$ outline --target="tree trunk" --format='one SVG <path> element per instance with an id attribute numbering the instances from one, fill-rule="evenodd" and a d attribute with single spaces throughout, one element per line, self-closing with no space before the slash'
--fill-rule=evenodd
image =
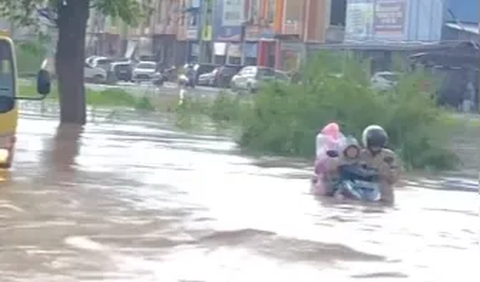
<path id="1" fill-rule="evenodd" d="M 86 123 L 86 101 L 84 81 L 85 39 L 87 22 L 89 15 L 89 10 L 90 0 L 66 0 L 64 1 L 58 1 L 58 17 L 57 21 L 58 27 L 58 37 L 56 57 L 56 72 L 58 79 L 58 87 L 60 106 L 60 123 L 66 123 L 80 124 L 82 125 Z"/>

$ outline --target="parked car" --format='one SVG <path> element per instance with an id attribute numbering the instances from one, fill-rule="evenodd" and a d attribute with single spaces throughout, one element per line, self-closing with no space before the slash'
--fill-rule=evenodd
<path id="1" fill-rule="evenodd" d="M 128 61 L 124 61 L 120 62 L 115 62 L 111 63 L 111 67 L 110 71 L 113 75 L 115 80 L 120 81 L 125 81 L 127 82 L 132 81 L 133 66 L 132 62 Z"/>
<path id="2" fill-rule="evenodd" d="M 198 66 L 196 70 L 197 72 L 197 80 L 200 75 L 212 72 L 215 69 L 219 67 L 219 65 L 213 64 L 198 64 Z"/>
<path id="3" fill-rule="evenodd" d="M 200 75 L 198 80 L 198 84 L 201 85 L 216 87 L 226 88 L 230 86 L 230 82 L 234 76 L 242 68 L 239 66 L 233 66 L 228 65 L 222 66 L 216 68 L 210 72 Z"/>
<path id="4" fill-rule="evenodd" d="M 154 75 L 157 71 L 157 65 L 155 62 L 149 61 L 140 61 L 135 67 L 133 70 L 132 75 L 132 80 L 135 82 L 139 82 L 152 80 L 152 79 Z"/>
<path id="5" fill-rule="evenodd" d="M 110 64 L 114 62 L 114 59 L 105 57 L 99 57 L 101 56 L 93 58 L 89 61 L 91 62 L 90 65 L 95 68 L 101 68 L 107 71 L 110 70 Z"/>
<path id="6" fill-rule="evenodd" d="M 101 68 L 97 67 L 93 67 L 89 64 L 85 64 L 84 71 L 84 77 L 86 82 L 101 83 L 105 83 L 107 80 L 107 71 Z"/>
<path id="7" fill-rule="evenodd" d="M 86 63 L 85 62 L 84 69 L 84 80 L 87 82 L 102 83 L 106 82 L 107 78 L 107 72 L 104 70 L 100 68 L 95 68 L 90 65 Z M 42 68 L 43 68 L 48 71 L 49 71 L 52 76 L 53 77 L 57 77 L 55 67 L 55 59 L 51 57 L 44 59 L 42 63 Z"/>
<path id="8" fill-rule="evenodd" d="M 238 74 L 234 75 L 231 81 L 230 85 L 233 90 L 245 90 L 252 93 L 257 91 L 259 87 L 260 82 L 267 81 L 275 80 L 278 75 L 274 69 L 272 68 L 256 66 L 247 66 L 242 68 Z"/>
<path id="9" fill-rule="evenodd" d="M 205 73 L 198 76 L 198 80 L 197 84 L 199 85 L 208 86 L 213 86 L 214 84 L 215 78 L 220 68 L 218 67 L 209 72 Z"/>
<path id="10" fill-rule="evenodd" d="M 371 83 L 372 87 L 375 91 L 388 91 L 392 89 L 397 85 L 400 74 L 395 72 L 391 72 L 385 71 L 383 72 L 378 72 L 373 75 L 371 79 Z"/>
<path id="11" fill-rule="evenodd" d="M 102 56 L 92 55 L 94 56 L 90 56 L 85 59 L 85 62 L 90 65 L 93 65 L 93 60 L 97 58 L 99 58 Z"/>
<path id="12" fill-rule="evenodd" d="M 291 78 L 288 73 L 283 71 L 277 70 L 275 70 L 275 80 L 279 82 L 286 83 L 290 83 L 291 79 Z"/>

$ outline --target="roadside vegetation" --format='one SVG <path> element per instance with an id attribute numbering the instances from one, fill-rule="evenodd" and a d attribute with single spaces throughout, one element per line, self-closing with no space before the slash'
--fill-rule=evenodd
<path id="1" fill-rule="evenodd" d="M 327 53 L 322 53 L 308 62 L 300 72 L 300 83 L 287 85 L 276 83 L 266 85 L 253 95 L 234 95 L 228 92 L 221 92 L 215 99 L 207 99 L 200 97 L 187 97 L 181 104 L 176 96 L 163 95 L 159 93 L 137 97 L 120 88 L 111 88 L 101 91 L 86 89 L 87 104 L 95 107 L 126 107 L 144 111 L 157 111 L 175 113 L 177 125 L 184 128 L 190 128 L 203 125 L 207 118 L 219 127 L 233 132 L 239 145 L 244 149 L 254 153 L 311 158 L 314 156 L 314 139 L 320 128 L 326 124 L 333 121 L 340 123 L 344 132 L 355 136 L 360 140 L 362 130 L 371 123 L 383 126 L 390 135 L 390 145 L 400 156 L 406 169 L 442 170 L 455 168 L 459 163 L 458 157 L 451 150 L 450 140 L 461 128 L 462 120 L 453 116 L 446 110 L 437 107 L 435 99 L 425 91 L 425 85 L 429 85 L 428 92 L 433 93 L 435 82 L 424 72 L 420 70 L 402 76 L 394 90 L 380 93 L 372 90 L 368 75 L 369 71 L 364 63 L 353 58 L 341 57 Z M 22 95 L 35 92 L 33 86 L 21 85 L 20 90 Z M 48 99 L 58 100 L 57 87 L 52 87 L 53 92 Z"/>
<path id="2" fill-rule="evenodd" d="M 109 107 L 132 108 L 137 110 L 152 111 L 154 110 L 149 98 L 144 96 L 140 97 L 135 97 L 123 89 L 117 88 L 109 88 L 104 90 L 98 91 L 92 89 L 86 88 L 86 97 L 87 105 L 94 107 Z M 31 85 L 19 84 L 19 95 L 24 96 L 31 96 L 36 95 L 36 91 L 35 86 Z M 59 97 L 58 92 L 56 87 L 52 87 L 52 92 L 47 96 L 46 101 L 53 101 L 57 102 Z"/>
<path id="3" fill-rule="evenodd" d="M 42 63 L 45 58 L 46 54 L 46 50 L 42 45 L 40 41 L 31 41 L 27 42 L 16 42 L 15 49 L 16 54 L 17 58 L 17 72 L 20 77 L 33 76 L 37 73 L 40 68 Z"/>
<path id="4" fill-rule="evenodd" d="M 367 74 L 369 71 L 364 63 L 352 58 L 338 57 L 332 54 L 323 53 L 312 59 L 304 67 L 301 74 L 301 83 L 288 85 L 278 84 L 271 84 L 265 87 L 247 101 L 231 94 L 222 94 L 210 103 L 187 100 L 183 111 L 189 111 L 194 114 L 207 114 L 215 121 L 223 124 L 228 123 L 238 128 L 238 144 L 245 149 L 260 153 L 311 158 L 314 154 L 314 139 L 320 128 L 329 122 L 336 121 L 340 123 L 345 133 L 354 135 L 360 140 L 362 130 L 371 123 L 383 126 L 389 133 L 392 148 L 398 153 L 407 169 L 426 169 L 430 170 L 453 169 L 458 163 L 458 158 L 449 148 L 449 141 L 459 122 L 446 111 L 437 107 L 434 98 L 424 91 L 424 85 L 430 85 L 429 92 L 433 92 L 434 81 L 422 70 L 407 74 L 401 78 L 395 90 L 379 93 L 372 90 Z"/>

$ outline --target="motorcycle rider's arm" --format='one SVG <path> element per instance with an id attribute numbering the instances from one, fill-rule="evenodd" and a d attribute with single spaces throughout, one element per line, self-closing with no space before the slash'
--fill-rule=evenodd
<path id="1" fill-rule="evenodd" d="M 399 179 L 401 169 L 400 162 L 398 158 L 394 152 L 390 150 L 385 150 L 383 163 L 379 167 L 379 173 L 381 188 L 381 201 L 388 204 L 393 204 L 395 200 L 394 187 L 395 184 Z"/>
<path id="2" fill-rule="evenodd" d="M 383 161 L 380 165 L 378 169 L 380 178 L 390 185 L 392 185 L 396 183 L 399 179 L 401 167 L 399 159 L 393 151 L 386 149 L 384 149 L 383 156 Z"/>

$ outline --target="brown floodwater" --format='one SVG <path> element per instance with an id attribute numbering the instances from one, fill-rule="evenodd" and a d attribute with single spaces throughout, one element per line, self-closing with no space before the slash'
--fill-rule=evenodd
<path id="1" fill-rule="evenodd" d="M 114 122 L 97 122 L 80 129 L 72 126 L 58 127 L 55 119 L 26 114 L 20 121 L 15 167 L 10 172 L 2 170 L 0 188 L 0 276 L 2 282 L 33 281 L 49 282 L 90 281 L 234 282 L 297 281 L 478 281 L 479 241 L 478 197 L 476 179 L 439 177 L 407 181 L 397 192 L 397 205 L 391 208 L 336 202 L 314 198 L 309 192 L 310 171 L 301 164 L 273 158 L 259 159 L 242 155 L 231 140 L 213 135 L 197 135 L 176 131 L 156 118 L 136 123 L 133 117 Z"/>

